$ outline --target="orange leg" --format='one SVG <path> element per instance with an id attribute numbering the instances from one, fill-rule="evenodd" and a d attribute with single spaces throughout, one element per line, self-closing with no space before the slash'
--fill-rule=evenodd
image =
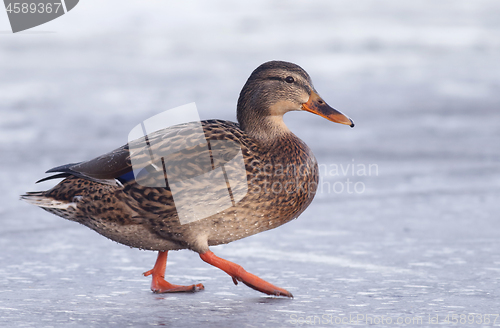
<path id="1" fill-rule="evenodd" d="M 160 251 L 153 269 L 143 273 L 145 277 L 146 276 L 152 275 L 151 290 L 155 293 L 162 293 L 185 292 L 194 292 L 199 291 L 204 289 L 203 284 L 199 284 L 187 286 L 177 285 L 171 284 L 164 279 L 165 272 L 166 268 L 167 257 L 168 251 Z"/>
<path id="2" fill-rule="evenodd" d="M 234 283 L 237 284 L 239 280 L 249 287 L 269 295 L 293 297 L 291 293 L 284 289 L 273 285 L 254 275 L 244 270 L 241 266 L 216 256 L 210 251 L 200 254 L 201 259 L 206 262 L 222 270 L 232 277 Z"/>

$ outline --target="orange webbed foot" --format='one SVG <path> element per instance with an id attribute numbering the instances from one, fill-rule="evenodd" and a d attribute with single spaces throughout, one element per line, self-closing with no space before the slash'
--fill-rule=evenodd
<path id="1" fill-rule="evenodd" d="M 196 292 L 204 289 L 203 284 L 198 284 L 186 286 L 182 285 L 175 285 L 168 282 L 164 279 L 165 270 L 166 270 L 167 251 L 162 252 L 160 251 L 156 262 L 154 268 L 150 270 L 143 273 L 144 276 L 152 275 L 151 290 L 155 293 L 164 293 L 187 292 Z"/>
<path id="2" fill-rule="evenodd" d="M 285 289 L 275 286 L 264 280 L 246 271 L 239 265 L 216 256 L 210 251 L 200 254 L 201 259 L 210 264 L 217 267 L 225 272 L 232 277 L 234 283 L 237 284 L 239 280 L 251 288 L 269 295 L 282 296 L 293 298 L 293 295 Z"/>
<path id="3" fill-rule="evenodd" d="M 186 292 L 196 292 L 204 289 L 204 285 L 202 284 L 188 285 L 190 286 L 172 284 L 168 282 L 160 275 L 155 275 L 152 271 L 154 270 L 150 270 L 146 272 L 145 271 L 144 276 L 153 275 L 152 280 L 151 286 L 151 290 L 155 293 L 163 293 Z"/>

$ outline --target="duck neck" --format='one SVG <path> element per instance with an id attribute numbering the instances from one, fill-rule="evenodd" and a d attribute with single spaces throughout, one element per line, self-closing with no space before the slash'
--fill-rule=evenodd
<path id="1" fill-rule="evenodd" d="M 246 134 L 260 142 L 261 144 L 272 145 L 277 140 L 293 134 L 284 123 L 283 119 L 283 115 L 288 111 L 284 105 L 280 102 L 273 101 L 273 99 L 269 94 L 268 89 L 262 85 L 256 84 L 249 79 L 241 91 L 237 106 L 237 118 L 241 128 Z"/>
<path id="2" fill-rule="evenodd" d="M 283 120 L 283 115 L 271 115 L 252 119 L 245 122 L 240 122 L 240 125 L 247 135 L 257 140 L 262 144 L 271 146 L 278 140 L 287 137 L 294 136 L 294 135 L 285 124 Z"/>

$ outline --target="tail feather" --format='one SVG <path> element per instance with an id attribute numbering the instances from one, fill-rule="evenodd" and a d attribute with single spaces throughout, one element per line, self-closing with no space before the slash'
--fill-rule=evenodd
<path id="1" fill-rule="evenodd" d="M 54 175 L 44 178 L 41 179 L 35 182 L 38 183 L 54 179 L 62 178 L 66 178 L 72 175 L 69 173 L 61 173 L 59 174 Z"/>
<path id="2" fill-rule="evenodd" d="M 28 192 L 24 195 L 20 195 L 21 199 L 31 204 L 44 208 L 49 208 L 65 210 L 69 209 L 71 207 L 76 209 L 78 203 L 58 200 L 46 196 L 45 192 Z"/>

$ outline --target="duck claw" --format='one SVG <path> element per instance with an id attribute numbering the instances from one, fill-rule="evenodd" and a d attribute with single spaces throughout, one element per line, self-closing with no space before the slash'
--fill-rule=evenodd
<path id="1" fill-rule="evenodd" d="M 244 284 L 253 289 L 269 295 L 278 296 L 283 296 L 291 298 L 293 298 L 293 294 L 288 291 L 282 288 L 268 284 L 271 286 L 276 288 L 274 289 L 266 289 L 259 287 L 253 285 L 244 281 L 243 282 Z"/>
<path id="2" fill-rule="evenodd" d="M 156 294 L 168 293 L 187 292 L 197 292 L 203 290 L 204 290 L 204 285 L 200 283 L 201 284 L 196 284 L 187 286 L 179 285 L 174 285 L 169 283 L 164 280 L 162 281 L 164 282 L 163 286 L 153 286 L 152 282 L 151 290 Z"/>

